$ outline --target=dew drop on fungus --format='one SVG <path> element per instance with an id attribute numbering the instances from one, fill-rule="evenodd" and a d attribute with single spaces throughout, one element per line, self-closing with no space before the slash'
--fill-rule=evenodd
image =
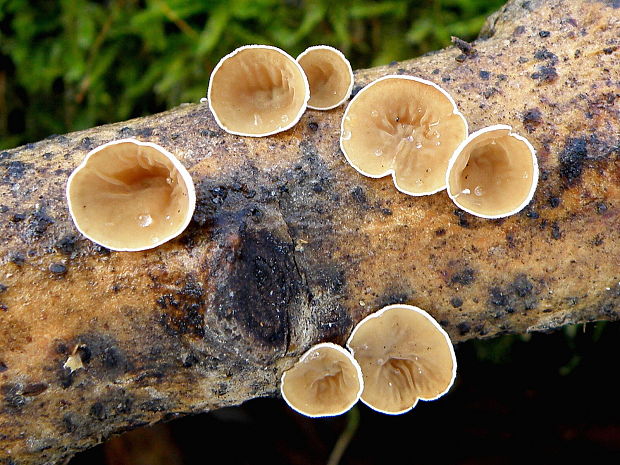
<path id="1" fill-rule="evenodd" d="M 477 196 L 482 196 L 484 192 L 482 187 L 480 186 L 476 186 L 474 190 L 474 194 Z"/>
<path id="2" fill-rule="evenodd" d="M 383 155 L 383 151 L 381 149 L 377 149 L 374 151 L 374 155 L 378 157 Z"/>
<path id="3" fill-rule="evenodd" d="M 371 112 L 371 116 L 374 117 L 378 117 L 378 112 L 376 110 L 372 110 Z"/>
<path id="4" fill-rule="evenodd" d="M 138 218 L 139 223 L 141 227 L 146 227 L 150 226 L 153 222 L 153 220 L 151 216 L 147 214 L 145 215 L 139 215 Z"/>

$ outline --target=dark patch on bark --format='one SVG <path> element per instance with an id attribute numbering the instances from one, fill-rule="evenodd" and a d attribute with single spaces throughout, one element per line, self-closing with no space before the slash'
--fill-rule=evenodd
<path id="1" fill-rule="evenodd" d="M 463 336 L 469 333 L 471 329 L 471 325 L 470 324 L 466 322 L 463 322 L 458 324 L 457 323 L 456 327 L 459 333 L 459 335 Z"/>
<path id="2" fill-rule="evenodd" d="M 451 305 L 455 308 L 459 308 L 463 305 L 463 301 L 461 298 L 457 297 L 453 297 L 450 301 Z"/>
<path id="3" fill-rule="evenodd" d="M 42 382 L 40 383 L 32 383 L 25 385 L 22 391 L 22 395 L 32 397 L 37 396 L 46 391 L 49 387 L 47 383 Z"/>
<path id="4" fill-rule="evenodd" d="M 27 400 L 22 394 L 22 385 L 17 383 L 7 383 L 0 385 L 0 393 L 3 398 L 5 407 L 12 413 L 17 413 L 27 404 Z"/>
<path id="5" fill-rule="evenodd" d="M 214 300 L 214 307 L 219 317 L 224 320 L 237 322 L 260 345 L 272 348 L 281 348 L 286 346 L 288 338 L 288 307 L 300 292 L 300 278 L 293 257 L 294 250 L 291 243 L 283 241 L 270 231 L 263 229 L 251 230 L 243 223 L 235 237 L 230 238 L 234 249 L 234 258 L 230 263 L 225 281 L 217 291 Z"/>
<path id="6" fill-rule="evenodd" d="M 450 283 L 453 285 L 458 285 L 467 286 L 472 284 L 475 280 L 475 270 L 466 266 L 457 271 L 453 273 L 450 279 Z M 451 264 L 451 269 L 454 265 L 456 264 Z"/>
<path id="7" fill-rule="evenodd" d="M 540 125 L 543 119 L 542 116 L 542 112 L 537 108 L 533 108 L 526 111 L 523 115 L 522 121 L 526 130 L 531 133 Z"/>
<path id="8" fill-rule="evenodd" d="M 100 421 L 105 420 L 107 417 L 107 412 L 105 407 L 103 403 L 101 402 L 96 402 L 91 406 L 90 411 L 90 416 Z"/>
<path id="9" fill-rule="evenodd" d="M 4 362 L 0 360 L 0 373 L 2 373 L 8 370 L 8 367 L 5 362 Z"/>
<path id="10" fill-rule="evenodd" d="M 555 81 L 558 77 L 557 71 L 554 66 L 539 66 L 536 72 L 531 74 L 531 78 L 537 80 L 542 84 L 549 83 Z"/>
<path id="11" fill-rule="evenodd" d="M 132 365 L 115 339 L 107 334 L 97 333 L 84 333 L 67 342 L 68 347 L 78 347 L 77 351 L 89 375 L 95 378 L 103 380 L 113 380 L 126 373 L 132 369 Z M 63 368 L 64 376 L 61 376 L 61 382 L 65 382 L 71 385 L 71 376 L 68 369 Z M 64 364 L 64 359 L 61 364 Z M 73 373 L 78 373 L 80 370 Z"/>
<path id="12" fill-rule="evenodd" d="M 0 165 L 5 169 L 5 173 L 3 178 L 3 182 L 7 183 L 11 183 L 15 180 L 23 178 L 27 168 L 30 166 L 20 161 L 10 161 L 8 162 L 0 163 Z"/>
<path id="13" fill-rule="evenodd" d="M 559 156 L 560 165 L 559 166 L 560 175 L 567 185 L 570 186 L 574 184 L 580 177 L 582 173 L 584 161 L 587 159 L 588 154 L 586 138 L 584 136 L 579 138 L 568 138 L 562 151 Z"/>
<path id="14" fill-rule="evenodd" d="M 534 54 L 534 58 L 538 60 L 548 60 L 550 65 L 554 65 L 558 63 L 558 57 L 554 54 L 546 49 L 543 49 L 545 48 L 537 50 Z"/>
<path id="15" fill-rule="evenodd" d="M 46 231 L 49 226 L 55 223 L 54 219 L 46 213 L 46 209 L 43 207 L 34 211 L 28 224 L 25 232 L 27 240 L 36 240 L 42 236 Z"/>
<path id="16" fill-rule="evenodd" d="M 354 200 L 361 205 L 366 206 L 367 206 L 368 201 L 365 193 L 363 188 L 360 186 L 355 186 L 351 191 L 351 195 Z"/>
<path id="17" fill-rule="evenodd" d="M 58 251 L 64 255 L 73 256 L 76 251 L 76 245 L 78 240 L 77 236 L 73 235 L 66 235 L 57 242 L 55 246 Z"/>
<path id="18" fill-rule="evenodd" d="M 164 311 L 161 316 L 161 322 L 168 333 L 174 335 L 191 335 L 200 338 L 204 337 L 205 332 L 204 319 L 205 302 L 204 301 L 204 290 L 201 284 L 197 281 L 195 275 L 188 275 L 182 288 L 174 294 L 165 294 L 159 297 L 156 302 L 160 308 Z"/>
<path id="19" fill-rule="evenodd" d="M 65 275 L 67 271 L 67 267 L 64 264 L 60 263 L 54 263 L 50 265 L 49 270 L 52 273 L 58 276 L 59 277 L 61 277 Z"/>

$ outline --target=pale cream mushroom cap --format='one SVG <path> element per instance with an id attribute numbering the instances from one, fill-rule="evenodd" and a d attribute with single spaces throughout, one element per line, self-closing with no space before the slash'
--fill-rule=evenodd
<path id="1" fill-rule="evenodd" d="M 340 105 L 349 98 L 353 87 L 354 79 L 352 68 L 349 62 L 342 52 L 332 47 L 324 45 L 319 45 L 308 48 L 297 57 L 297 61 L 302 67 L 308 79 L 310 88 L 310 99 L 308 103 L 308 108 L 319 110 L 327 110 L 332 109 Z"/>
<path id="2" fill-rule="evenodd" d="M 416 196 L 433 194 L 446 188 L 445 175 L 450 157 L 456 148 L 467 136 L 467 123 L 451 96 L 435 83 L 413 76 L 389 75 L 372 82 L 360 91 L 350 102 L 344 114 L 341 127 L 340 147 L 347 160 L 357 171 L 366 176 L 378 178 L 391 174 L 396 188 L 403 193 Z"/>
<path id="3" fill-rule="evenodd" d="M 517 213 L 530 203 L 536 189 L 539 175 L 538 164 L 535 150 L 528 140 L 512 131 L 509 125 L 494 125 L 475 132 L 459 145 L 450 160 L 446 178 L 448 194 L 457 206 L 467 212 L 483 218 L 501 218 Z"/>
<path id="4" fill-rule="evenodd" d="M 359 399 L 363 389 L 362 373 L 358 364 L 349 352 L 337 345 L 330 343 L 322 343 L 314 346 L 305 353 L 292 368 L 284 372 L 281 379 L 281 392 L 284 399 L 291 408 L 304 415 L 312 417 L 319 417 L 339 415 L 349 410 Z"/>
<path id="5" fill-rule="evenodd" d="M 123 139 L 107 143 L 92 150 L 70 176 L 67 182 L 66 193 L 71 216 L 79 232 L 92 241 L 112 250 L 123 251 L 138 251 L 153 248 L 179 235 L 189 224 L 195 208 L 196 198 L 194 185 L 189 173 L 176 157 L 157 144 L 129 139 Z"/>
<path id="6" fill-rule="evenodd" d="M 229 133 L 244 136 L 259 137 L 271 135 L 287 130 L 298 122 L 306 108 L 310 93 L 307 77 L 299 64 L 287 53 L 275 47 L 263 45 L 247 45 L 239 48 L 222 58 L 212 72 L 208 87 L 207 98 L 212 112 L 218 125 Z"/>
<path id="7" fill-rule="evenodd" d="M 413 306 L 399 304 L 386 307 L 362 320 L 356 327 L 348 340 L 347 345 L 360 365 L 364 379 L 364 390 L 361 397 L 362 402 L 380 412 L 390 414 L 400 414 L 409 411 L 417 404 L 418 400 L 435 400 L 447 392 L 455 380 L 457 363 L 453 347 L 448 335 L 434 319 L 425 311 Z"/>

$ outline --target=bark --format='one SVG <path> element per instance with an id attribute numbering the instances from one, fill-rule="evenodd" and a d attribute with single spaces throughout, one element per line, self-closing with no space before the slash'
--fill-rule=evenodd
<path id="1" fill-rule="evenodd" d="M 356 321 L 387 304 L 403 302 L 420 306 L 436 317 L 456 341 L 508 333 L 550 330 L 569 323 L 618 319 L 620 312 L 620 134 L 619 5 L 617 1 L 517 1 L 509 3 L 489 19 L 473 50 L 466 54 L 454 47 L 407 62 L 356 72 L 356 89 L 385 74 L 411 74 L 435 81 L 451 92 L 473 130 L 496 123 L 507 123 L 529 138 L 538 151 L 542 175 L 533 203 L 521 213 L 503 220 L 484 220 L 459 212 L 444 193 L 417 199 L 399 193 L 388 178 L 378 180 L 362 177 L 347 164 L 337 145 L 343 107 L 327 112 L 307 111 L 299 124 L 284 134 L 260 139 L 233 137 L 218 128 L 206 104 L 189 104 L 161 114 L 47 139 L 0 154 L 0 464 L 56 463 L 121 431 L 191 412 L 201 412 L 276 393 L 281 372 L 312 344 L 322 341 L 343 343 Z M 198 208 L 189 229 L 178 239 L 148 252 L 112 253 L 80 237 L 70 220 L 64 197 L 65 179 L 86 153 L 97 145 L 124 137 L 157 142 L 176 154 L 189 169 L 198 187 Z M 70 357 L 83 367 L 71 373 L 64 365 Z"/>

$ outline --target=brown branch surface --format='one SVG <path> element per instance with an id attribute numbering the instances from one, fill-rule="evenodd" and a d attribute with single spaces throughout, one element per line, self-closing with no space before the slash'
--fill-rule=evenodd
<path id="1" fill-rule="evenodd" d="M 473 53 L 464 54 L 454 47 L 404 63 L 356 72 L 357 88 L 385 74 L 411 74 L 435 81 L 450 91 L 474 130 L 496 123 L 509 124 L 530 139 L 537 150 L 543 175 L 533 202 L 524 212 L 504 220 L 483 220 L 459 212 L 444 193 L 417 199 L 398 193 L 389 178 L 375 180 L 361 176 L 346 163 L 337 143 L 343 107 L 329 112 L 308 111 L 295 128 L 276 136 L 259 139 L 232 137 L 218 128 L 206 104 L 185 105 L 165 113 L 48 139 L 0 154 L 0 464 L 55 463 L 118 432 L 190 412 L 205 411 L 276 393 L 281 372 L 311 344 L 322 341 L 344 342 L 355 321 L 389 303 L 406 302 L 429 310 L 456 341 L 511 332 L 546 331 L 568 323 L 617 319 L 620 314 L 620 123 L 619 16 L 618 1 L 518 0 L 491 17 Z M 157 142 L 179 156 L 195 178 L 199 199 L 194 221 L 180 238 L 148 252 L 112 253 L 80 237 L 69 218 L 63 191 L 68 175 L 89 150 L 108 141 L 128 137 Z M 83 367 L 71 373 L 64 365 L 70 357 Z"/>

